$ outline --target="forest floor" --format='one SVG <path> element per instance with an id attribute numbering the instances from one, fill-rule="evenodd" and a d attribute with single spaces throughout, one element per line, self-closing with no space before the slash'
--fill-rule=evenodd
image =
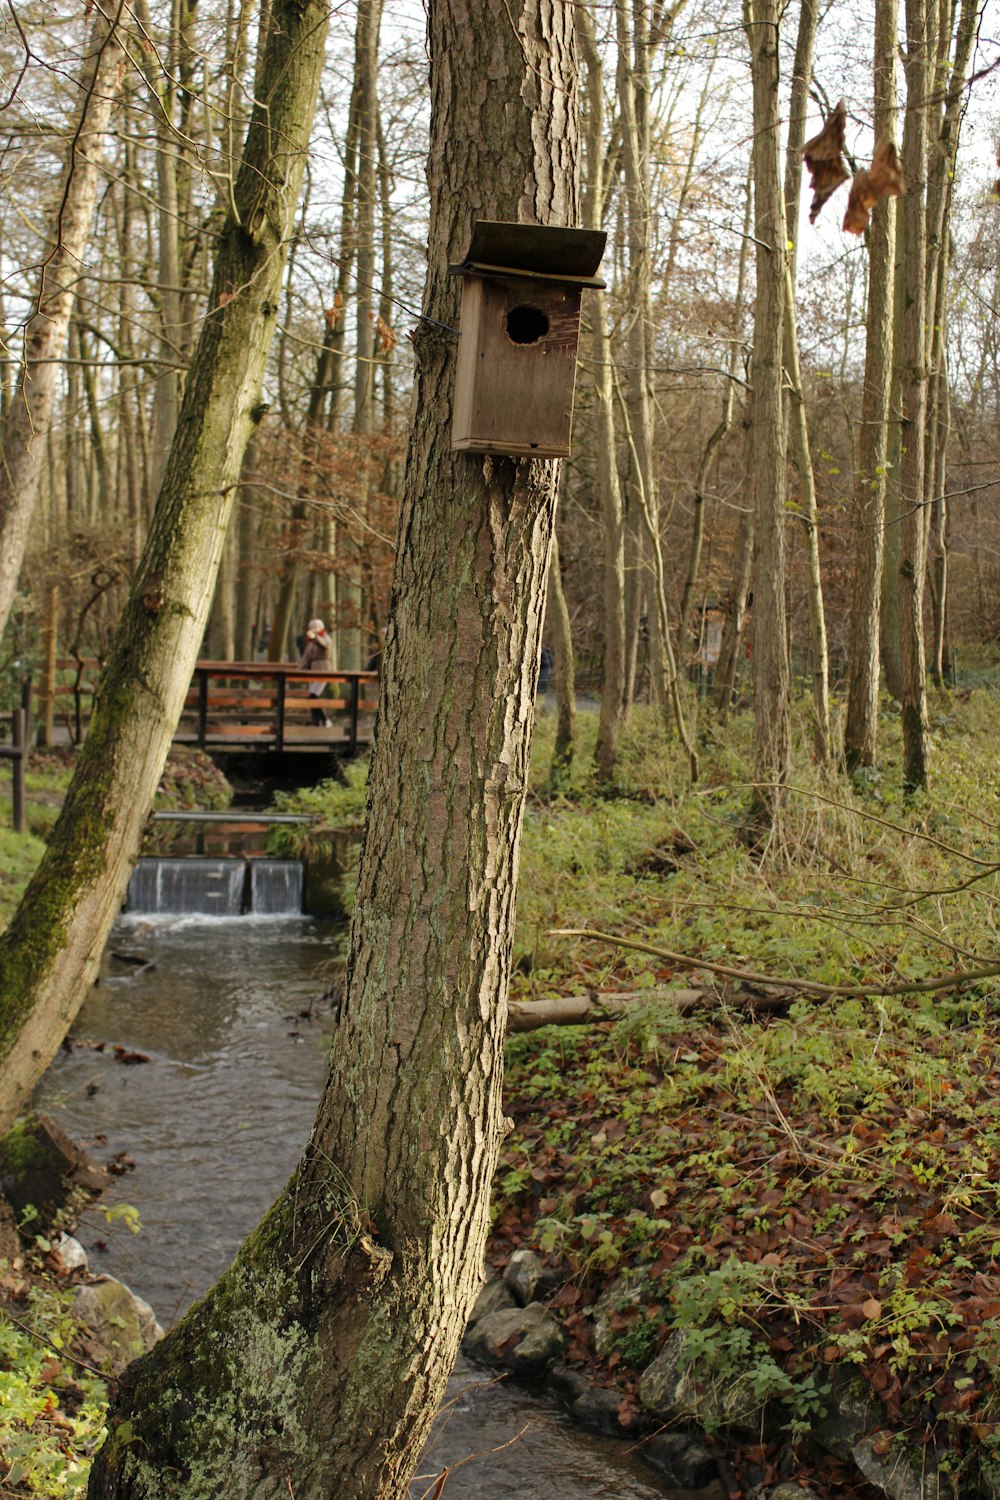
<path id="1" fill-rule="evenodd" d="M 634 1396 L 641 1372 L 674 1330 L 685 1330 L 685 1354 L 708 1380 L 746 1377 L 760 1394 L 761 1430 L 741 1443 L 739 1470 L 766 1482 L 792 1471 L 829 1497 L 870 1493 L 801 1442 L 827 1411 L 831 1382 L 856 1371 L 877 1395 L 884 1427 L 875 1447 L 955 1478 L 955 1494 L 994 1494 L 1000 1471 L 1000 1114 L 998 978 L 949 981 L 918 994 L 878 994 L 879 989 L 994 965 L 1000 838 L 1000 779 L 992 749 L 1000 724 L 1000 699 L 980 693 L 962 703 L 934 702 L 932 791 L 910 800 L 899 794 L 899 718 L 885 710 L 881 774 L 858 784 L 818 771 L 800 751 L 781 845 L 755 854 L 742 836 L 752 761 L 747 721 L 704 733 L 702 785 L 680 784 L 672 747 L 648 729 L 628 735 L 619 797 L 595 799 L 582 781 L 564 798 L 537 797 L 527 822 L 513 998 L 527 1001 L 586 991 L 651 991 L 621 1021 L 513 1036 L 508 1045 L 507 1108 L 517 1127 L 506 1142 L 495 1186 L 494 1260 L 527 1243 L 568 1267 L 571 1277 L 556 1298 L 569 1340 L 569 1360 Z M 815 981 L 856 991 L 822 997 L 804 993 L 755 1016 L 726 1003 L 731 986 L 697 966 L 698 958 L 786 981 Z M 598 1295 L 617 1281 L 611 1353 L 596 1359 L 589 1313 Z M 706 985 L 705 1007 L 687 1016 L 653 993 L 657 987 Z M 584 927 L 669 950 L 672 958 L 559 935 Z M 544 768 L 544 724 L 535 763 Z"/>
<path id="2" fill-rule="evenodd" d="M 512 998 L 528 1002 L 587 991 L 641 992 L 621 1021 L 515 1035 L 508 1044 L 507 1111 L 516 1121 L 497 1174 L 491 1259 L 501 1265 L 516 1246 L 531 1245 L 567 1270 L 554 1304 L 568 1335 L 568 1363 L 623 1392 L 627 1416 L 643 1369 L 675 1330 L 685 1330 L 690 1358 L 719 1381 L 748 1374 L 762 1406 L 755 1435 L 716 1434 L 752 1487 L 796 1474 L 827 1498 L 876 1494 L 810 1449 L 805 1440 L 827 1407 L 830 1382 L 846 1371 L 862 1376 L 880 1400 L 884 1428 L 876 1443 L 954 1475 L 956 1495 L 992 1495 L 1000 1467 L 1000 1091 L 994 1061 L 1000 1037 L 997 978 L 950 980 L 916 994 L 879 994 L 887 986 L 987 968 L 996 958 L 997 874 L 1000 869 L 1000 697 L 980 691 L 964 701 L 933 701 L 931 792 L 905 800 L 899 790 L 899 720 L 888 705 L 883 715 L 880 771 L 854 783 L 810 764 L 804 716 L 781 842 L 760 853 L 742 835 L 752 773 L 751 716 L 738 716 L 722 729 L 703 714 L 701 783 L 689 786 L 677 748 L 649 713 L 639 713 L 622 746 L 619 786 L 599 795 L 590 780 L 594 716 L 582 716 L 573 780 L 556 795 L 547 787 L 553 716 L 540 714 L 523 845 Z M 785 996 L 778 1010 L 754 1015 L 726 1003 L 729 992 L 698 960 L 771 975 Z M 331 784 L 281 800 L 343 821 L 364 804 L 360 769 L 347 788 Z M 613 1315 L 611 1350 L 597 1358 L 590 1314 L 597 1296 L 623 1277 L 643 1287 Z M 705 1007 L 684 1015 L 658 991 L 701 984 Z M 858 993 L 787 996 L 795 980 L 849 987 Z M 614 937 L 665 949 L 672 957 L 616 947 Z M 584 926 L 607 938 L 559 935 Z"/>

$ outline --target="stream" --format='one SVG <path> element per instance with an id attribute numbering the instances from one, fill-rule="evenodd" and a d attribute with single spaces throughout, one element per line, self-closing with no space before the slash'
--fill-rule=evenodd
<path id="1" fill-rule="evenodd" d="M 38 1088 L 35 1101 L 103 1161 L 116 1158 L 123 1169 L 104 1201 L 137 1207 L 142 1227 L 138 1236 L 92 1207 L 77 1229 L 94 1271 L 116 1275 L 149 1301 L 166 1328 L 216 1279 L 289 1176 L 309 1134 L 324 1078 L 330 1010 L 321 998 L 335 976 L 342 938 L 335 929 L 308 918 L 135 917 L 120 919 L 108 952 L 146 959 L 146 968 L 112 957 L 74 1027 L 75 1045 L 60 1054 Z M 520 1500 L 650 1500 L 669 1494 L 680 1500 L 689 1492 L 665 1490 L 651 1469 L 624 1444 L 582 1432 L 552 1399 L 510 1385 L 460 1359 L 410 1494 L 412 1500 L 435 1494 L 436 1476 L 448 1465 L 445 1500 L 516 1497 Z M 115 1045 L 150 1061 L 122 1063 L 112 1050 Z"/>

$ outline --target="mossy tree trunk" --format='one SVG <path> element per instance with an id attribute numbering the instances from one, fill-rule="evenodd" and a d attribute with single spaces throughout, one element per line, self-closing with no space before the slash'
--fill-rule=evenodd
<path id="1" fill-rule="evenodd" d="M 521 821 L 559 464 L 451 453 L 450 424 L 459 289 L 446 265 L 461 258 L 475 218 L 566 224 L 575 221 L 576 134 L 572 5 L 566 0 L 431 0 L 430 259 L 424 321 L 415 335 L 417 379 L 363 850 L 342 1009 L 332 1044 L 330 1075 L 310 1144 L 291 1182 L 222 1280 L 160 1346 L 128 1370 L 110 1416 L 110 1436 L 91 1473 L 90 1500 L 183 1496 L 185 1500 L 396 1499 L 405 1494 L 482 1275 L 491 1179 L 506 1124 L 501 1112 L 502 1056 Z"/>
<path id="2" fill-rule="evenodd" d="M 145 551 L 104 672 L 85 746 L 47 852 L 0 944 L 0 1131 L 9 1125 L 57 1050 L 92 981 L 111 922 L 120 905 L 201 643 L 245 448 L 258 419 L 261 384 L 276 315 L 287 241 L 295 211 L 323 60 L 327 8 L 324 0 L 275 0 L 263 46 L 264 72 L 234 195 L 234 208 L 220 235 L 209 310 L 194 354 L 177 428 Z"/>

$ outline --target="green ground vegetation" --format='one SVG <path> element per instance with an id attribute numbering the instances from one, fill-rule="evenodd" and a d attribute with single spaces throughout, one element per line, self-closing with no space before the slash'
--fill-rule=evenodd
<path id="1" fill-rule="evenodd" d="M 5 1496 L 43 1497 L 48 1500 L 85 1496 L 91 1459 L 102 1436 L 108 1395 L 106 1379 L 84 1358 L 82 1334 L 71 1313 L 72 1292 L 60 1285 L 58 1259 L 46 1258 L 47 1242 L 41 1239 L 25 1254 L 0 1263 L 0 1487 Z"/>
<path id="2" fill-rule="evenodd" d="M 689 1356 L 722 1378 L 742 1371 L 772 1415 L 757 1444 L 762 1454 L 802 1437 L 822 1416 L 832 1381 L 862 1377 L 882 1405 L 886 1451 L 903 1442 L 953 1470 L 957 1494 L 987 1494 L 1000 1477 L 1000 1119 L 998 980 L 989 975 L 906 994 L 879 993 L 895 985 L 977 972 L 995 962 L 1000 860 L 1000 776 L 993 751 L 1000 728 L 1000 697 L 980 691 L 932 702 L 932 792 L 905 800 L 899 792 L 899 718 L 885 705 L 881 768 L 853 782 L 811 765 L 804 705 L 782 839 L 761 850 L 744 833 L 752 764 L 752 716 L 738 714 L 724 729 L 702 717 L 700 784 L 690 787 L 678 747 L 649 712 L 638 712 L 623 742 L 618 786 L 598 790 L 590 777 L 595 716 L 582 714 L 573 777 L 558 797 L 546 794 L 554 721 L 540 715 L 525 822 L 512 998 L 529 1002 L 591 990 L 635 993 L 621 1021 L 514 1036 L 508 1046 L 507 1108 L 515 1122 L 496 1179 L 492 1255 L 499 1265 L 516 1245 L 531 1244 L 566 1268 L 566 1283 L 554 1300 L 566 1324 L 569 1362 L 619 1385 L 632 1401 L 640 1374 L 675 1329 L 687 1331 Z M 319 813 L 331 829 L 356 820 L 364 801 L 363 775 L 355 769 L 348 779 L 285 799 L 288 808 Z M 596 1298 L 621 1276 L 640 1277 L 644 1291 L 613 1313 L 611 1349 L 597 1358 L 589 1313 Z M 766 974 L 781 982 L 776 1009 L 751 1011 L 735 1002 L 746 986 L 705 972 L 699 960 Z M 662 991 L 692 985 L 705 993 L 699 1008 L 684 1014 Z M 787 981 L 815 981 L 858 991 L 823 998 L 790 990 Z M 811 1476 L 820 1494 L 847 1494 L 818 1470 Z M 637 941 L 678 956 L 624 949 L 607 938 Z M 559 935 L 584 926 L 608 935 L 599 941 Z"/>
<path id="3" fill-rule="evenodd" d="M 997 978 L 990 976 L 910 994 L 878 994 L 879 987 L 987 968 L 996 961 L 997 874 L 1000 869 L 1000 780 L 992 750 L 1000 719 L 996 697 L 980 694 L 935 706 L 932 793 L 907 801 L 898 794 L 898 718 L 886 708 L 882 773 L 853 784 L 815 769 L 800 749 L 781 846 L 752 850 L 742 834 L 751 759 L 747 722 L 705 735 L 702 784 L 693 790 L 678 781 L 673 747 L 640 718 L 628 741 L 619 796 L 598 800 L 582 782 L 560 803 L 535 802 L 527 822 L 514 997 L 527 1000 L 589 990 L 636 991 L 637 999 L 620 1023 L 517 1035 L 508 1043 L 508 1110 L 516 1122 L 497 1174 L 493 1252 L 500 1263 L 516 1244 L 531 1243 L 569 1268 L 563 1302 L 572 1358 L 631 1388 L 673 1330 L 687 1331 L 687 1356 L 722 1379 L 747 1373 L 784 1442 L 807 1433 L 827 1408 L 831 1382 L 862 1374 L 882 1405 L 887 1448 L 903 1442 L 956 1475 L 956 1494 L 992 1494 L 1000 1472 L 1000 1097 L 994 1061 L 1000 1039 Z M 774 1012 L 753 1014 L 730 1003 L 734 986 L 696 968 L 698 957 L 783 979 L 843 985 L 863 993 L 822 998 L 789 993 Z M 644 1293 L 616 1313 L 611 1353 L 598 1361 L 590 1344 L 589 1306 L 617 1277 L 643 1271 Z M 558 929 L 589 927 L 684 954 L 692 964 L 556 935 Z M 704 985 L 705 1005 L 684 1016 L 657 989 Z"/>

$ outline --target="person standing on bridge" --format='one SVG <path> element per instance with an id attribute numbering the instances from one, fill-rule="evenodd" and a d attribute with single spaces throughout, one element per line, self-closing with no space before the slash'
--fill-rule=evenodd
<path id="1" fill-rule="evenodd" d="M 311 619 L 307 626 L 304 649 L 299 664 L 302 669 L 319 672 L 328 672 L 332 670 L 331 642 L 324 623 L 321 619 Z M 322 707 L 315 701 L 310 712 L 313 725 L 328 726 L 331 722 Z M 311 700 L 319 700 L 326 693 L 328 684 L 324 682 L 309 683 L 307 691 Z"/>

